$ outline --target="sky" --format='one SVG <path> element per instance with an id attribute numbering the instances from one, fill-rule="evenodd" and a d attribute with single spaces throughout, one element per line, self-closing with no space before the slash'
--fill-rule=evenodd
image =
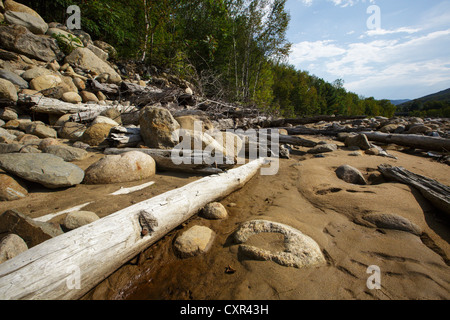
<path id="1" fill-rule="evenodd" d="M 344 88 L 361 96 L 379 99 L 414 99 L 450 88 L 450 1 L 432 0 L 288 0 L 285 6 L 291 17 L 290 25 L 287 36 L 292 45 L 289 61 L 298 70 L 306 71 L 329 82 L 339 79 L 344 79 Z"/>

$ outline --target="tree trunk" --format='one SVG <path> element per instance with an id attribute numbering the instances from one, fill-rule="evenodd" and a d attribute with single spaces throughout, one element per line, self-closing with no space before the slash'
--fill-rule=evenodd
<path id="1" fill-rule="evenodd" d="M 381 142 L 387 144 L 396 144 L 401 146 L 419 149 L 430 150 L 440 152 L 450 152 L 450 139 L 409 134 L 389 134 L 377 132 L 360 132 L 366 135 L 369 140 L 377 142 Z"/>
<path id="2" fill-rule="evenodd" d="M 94 222 L 46 241 L 5 262 L 0 265 L 0 299 L 24 300 L 63 300 L 78 299 L 120 267 L 199 211 L 207 204 L 225 197 L 234 191 L 244 186 L 257 172 L 264 163 L 265 159 L 261 158 L 236 169 L 231 170 L 224 174 L 210 176 L 126 208 Z M 149 233 L 143 233 L 144 227 L 149 228 Z"/>

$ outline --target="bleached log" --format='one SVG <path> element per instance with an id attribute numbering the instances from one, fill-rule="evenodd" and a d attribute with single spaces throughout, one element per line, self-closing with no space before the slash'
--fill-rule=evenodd
<path id="1" fill-rule="evenodd" d="M 141 148 L 108 148 L 104 150 L 104 154 L 110 155 L 119 154 L 132 151 L 139 151 L 150 155 L 155 161 L 158 170 L 162 170 L 191 173 L 212 174 L 220 173 L 233 167 L 235 163 L 234 159 L 225 156 L 220 163 L 214 164 L 214 160 L 211 155 L 206 152 L 200 151 L 195 151 L 191 152 L 183 151 L 182 158 L 184 159 L 182 163 L 174 163 L 172 157 L 172 150 L 153 149 Z"/>
<path id="2" fill-rule="evenodd" d="M 109 105 L 91 104 L 84 103 L 80 104 L 75 104 L 69 103 L 56 99 L 23 94 L 19 94 L 19 101 L 30 105 L 30 110 L 34 112 L 40 113 L 61 115 L 68 114 L 83 114 L 83 119 L 81 119 L 86 121 L 88 114 L 91 120 L 102 113 L 102 112 L 112 108 L 117 108 L 119 112 L 124 112 L 130 109 L 130 106 L 124 106 L 120 105 L 114 106 Z"/>
<path id="3" fill-rule="evenodd" d="M 401 146 L 419 149 L 429 150 L 441 152 L 450 152 L 450 139 L 418 135 L 408 134 L 389 134 L 378 132 L 361 132 L 366 135 L 368 139 L 372 141 L 381 142 L 387 144 L 396 144 Z"/>
<path id="4" fill-rule="evenodd" d="M 261 158 L 223 174 L 206 177 L 179 188 L 126 208 L 96 221 L 46 241 L 1 264 L 0 265 L 0 300 L 65 300 L 78 299 L 120 267 L 160 239 L 169 232 L 201 210 L 206 204 L 223 198 L 243 186 L 258 172 L 265 160 Z M 152 227 L 147 234 L 142 233 L 143 225 Z"/>
<path id="5" fill-rule="evenodd" d="M 380 165 L 378 168 L 385 178 L 409 185 L 419 190 L 424 197 L 428 200 L 436 207 L 446 213 L 449 218 L 450 216 L 450 187 L 442 184 L 435 180 L 411 172 L 401 167 L 391 167 L 387 165 Z"/>

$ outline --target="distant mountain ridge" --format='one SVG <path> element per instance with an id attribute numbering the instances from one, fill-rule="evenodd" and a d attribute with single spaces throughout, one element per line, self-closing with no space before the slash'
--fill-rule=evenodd
<path id="1" fill-rule="evenodd" d="M 400 100 L 390 100 L 391 103 L 397 106 L 398 105 L 411 101 L 410 99 L 402 99 Z"/>
<path id="2" fill-rule="evenodd" d="M 450 88 L 445 90 L 432 94 L 416 99 L 405 102 L 397 105 L 397 113 L 406 113 L 419 116 L 437 116 L 450 117 Z"/>

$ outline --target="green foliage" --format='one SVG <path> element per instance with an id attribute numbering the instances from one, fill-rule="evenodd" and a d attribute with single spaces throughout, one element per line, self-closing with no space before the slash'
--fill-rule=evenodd
<path id="1" fill-rule="evenodd" d="M 287 0 L 82 0 L 30 0 L 23 2 L 41 14 L 46 21 L 56 21 L 64 24 L 68 17 L 66 10 L 70 4 L 78 5 L 81 10 L 81 27 L 95 40 L 102 40 L 115 46 L 121 58 L 132 58 L 154 66 L 159 70 L 175 74 L 196 84 L 204 94 L 211 98 L 219 98 L 249 106 L 256 106 L 264 110 L 291 117 L 325 114 L 362 115 L 374 116 L 378 115 L 391 116 L 395 111 L 395 107 L 387 101 L 377 101 L 372 98 L 363 98 L 345 90 L 343 80 L 339 79 L 331 83 L 285 64 L 291 45 L 285 37 L 290 18 L 285 8 Z M 67 52 L 74 48 L 69 47 L 62 49 Z M 425 108 L 421 106 L 417 110 L 422 112 Z M 63 46 L 63 41 L 57 41 Z"/>
<path id="2" fill-rule="evenodd" d="M 64 54 L 69 55 L 75 48 L 80 47 L 84 47 L 82 41 L 77 37 L 71 34 L 67 34 L 67 35 L 60 33 L 62 34 L 56 34 L 56 33 L 51 36 L 56 39 L 58 45 L 63 52 Z"/>

